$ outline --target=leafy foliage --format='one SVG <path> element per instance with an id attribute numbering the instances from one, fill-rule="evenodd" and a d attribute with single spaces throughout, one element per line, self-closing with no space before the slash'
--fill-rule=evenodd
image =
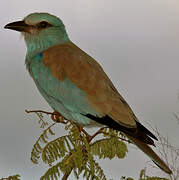
<path id="1" fill-rule="evenodd" d="M 82 174 L 84 178 L 88 179 L 101 180 L 106 180 L 106 178 L 103 171 L 99 165 L 94 159 L 94 155 L 101 155 L 96 152 L 94 154 L 94 147 L 99 143 L 90 143 L 85 133 L 80 132 L 79 128 L 74 123 L 69 121 L 66 125 L 66 130 L 68 130 L 69 134 L 65 136 L 60 137 L 54 140 L 47 143 L 43 149 L 41 153 L 41 155 L 42 161 L 52 167 L 41 177 L 41 180 L 52 179 L 59 179 L 56 177 L 60 177 L 61 173 L 61 171 L 64 175 L 69 174 L 73 171 L 74 175 L 78 179 L 81 174 Z M 111 157 L 111 152 L 107 151 L 107 148 L 105 154 L 109 154 L 108 155 L 107 157 Z M 61 160 L 56 165 L 52 166 L 52 164 L 58 160 Z M 103 143 L 99 142 L 101 146 L 104 150 L 105 146 L 103 147 Z M 107 143 L 110 144 L 110 141 Z"/>
<path id="2" fill-rule="evenodd" d="M 91 145 L 91 152 L 95 155 L 99 157 L 100 159 L 105 158 L 113 159 L 114 157 L 123 158 L 125 157 L 127 150 L 127 146 L 122 141 L 118 141 L 118 138 L 114 137 L 110 138 L 108 138 L 100 140 L 99 140 L 95 142 Z"/>
<path id="3" fill-rule="evenodd" d="M 28 113 L 35 112 L 40 119 L 39 122 L 40 126 L 43 130 L 42 134 L 38 138 L 33 147 L 31 154 L 31 160 L 34 164 L 38 164 L 40 159 L 46 164 L 50 167 L 40 179 L 41 180 L 58 180 L 59 178 L 63 180 L 67 180 L 72 171 L 77 180 L 81 175 L 84 179 L 91 180 L 107 180 L 102 168 L 100 166 L 96 160 L 96 158 L 103 159 L 107 158 L 112 159 L 115 157 L 120 158 L 124 158 L 128 151 L 125 142 L 131 143 L 125 136 L 124 134 L 117 131 L 106 128 L 102 128 L 100 129 L 92 135 L 89 135 L 85 130 L 74 123 L 74 122 L 66 120 L 59 114 L 42 111 L 25 111 Z M 170 145 L 168 141 L 163 136 L 158 135 L 161 143 L 162 143 L 161 155 L 168 157 L 165 147 L 171 151 L 172 157 L 172 162 L 176 162 L 178 159 L 178 149 Z M 59 123 L 65 124 L 65 128 L 68 132 L 68 134 L 57 138 L 50 141 L 48 137 L 54 137 L 55 134 L 53 130 L 53 126 L 57 125 L 57 121 Z M 144 168 L 140 173 L 139 180 L 167 180 L 169 179 L 158 177 L 151 177 L 146 175 L 146 171 Z M 48 123 L 44 118 L 43 113 L 51 116 L 54 123 L 47 127 Z M 20 180 L 18 175 L 14 175 L 7 178 L 1 178 L 0 180 Z M 170 177 L 170 179 L 178 179 L 175 177 L 178 177 L 177 170 L 172 166 L 176 173 L 175 176 Z M 120 180 L 135 180 L 130 177 L 127 178 L 123 176 Z M 98 135 L 101 134 L 100 138 Z"/>
<path id="4" fill-rule="evenodd" d="M 33 163 L 38 164 L 40 158 L 43 163 L 47 164 L 50 167 L 40 179 L 41 180 L 58 180 L 59 178 L 63 180 L 67 180 L 71 173 L 73 173 L 77 180 L 82 175 L 84 179 L 91 180 L 106 180 L 106 177 L 102 169 L 96 160 L 96 158 L 103 159 L 107 158 L 112 159 L 115 157 L 120 158 L 124 158 L 128 151 L 125 142 L 131 143 L 125 136 L 123 133 L 110 129 L 105 127 L 100 129 L 92 135 L 90 135 L 82 128 L 73 122 L 65 119 L 57 113 L 53 114 L 48 112 L 40 111 L 40 113 L 44 113 L 53 115 L 52 120 L 56 122 L 52 124 L 44 130 L 35 143 L 32 150 L 31 155 L 31 159 Z M 53 136 L 56 134 L 52 131 L 53 126 L 57 125 L 57 122 L 64 124 L 65 128 L 68 132 L 67 135 L 62 136 L 50 141 L 48 136 Z M 155 177 L 151 177 L 147 176 L 145 170 L 141 170 L 139 180 L 169 180 L 165 178 Z M 42 114 L 39 115 L 37 111 L 30 111 L 36 113 L 40 119 L 38 123 L 41 123 L 41 128 L 46 128 L 47 124 Z M 133 180 L 133 178 L 127 177 L 121 177 L 121 180 Z"/>
<path id="5" fill-rule="evenodd" d="M 123 158 L 126 156 L 127 150 L 127 145 L 119 138 L 124 138 L 124 135 L 116 131 L 111 130 L 107 128 L 102 128 L 95 133 L 91 136 L 83 129 L 71 121 L 63 120 L 62 124 L 65 124 L 65 128 L 68 132 L 68 134 L 60 137 L 49 142 L 49 137 L 54 135 L 52 128 L 57 123 L 54 123 L 45 129 L 44 129 L 42 134 L 38 138 L 33 147 L 31 154 L 31 159 L 33 163 L 37 164 L 40 158 L 44 163 L 49 165 L 49 168 L 46 172 L 41 178 L 41 180 L 51 180 L 56 179 L 63 177 L 62 179 L 67 179 L 69 175 L 73 172 L 73 173 L 77 180 L 80 176 L 88 180 L 92 179 L 97 180 L 106 180 L 106 177 L 102 169 L 96 160 L 96 156 L 100 159 L 108 158 L 113 159 L 114 157 Z M 44 119 L 42 119 L 42 114 L 40 117 L 40 122 L 46 124 Z M 103 137 L 94 140 L 99 133 Z"/>
<path id="6" fill-rule="evenodd" d="M 10 176 L 6 178 L 1 178 L 0 180 L 21 180 L 19 179 L 20 175 L 13 175 L 15 176 Z"/>
<path id="7" fill-rule="evenodd" d="M 56 124 L 53 124 L 50 126 L 46 129 L 45 129 L 36 142 L 33 147 L 31 154 L 31 160 L 34 164 L 38 164 L 38 159 L 40 158 L 39 154 L 41 154 L 43 150 L 42 146 L 41 145 L 41 144 L 45 144 L 48 143 L 48 139 L 49 135 L 55 135 L 51 128 L 51 127 L 55 125 Z"/>

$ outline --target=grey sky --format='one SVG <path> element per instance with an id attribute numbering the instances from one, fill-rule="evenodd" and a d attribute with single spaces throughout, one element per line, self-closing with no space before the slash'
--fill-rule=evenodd
<path id="1" fill-rule="evenodd" d="M 22 19 L 26 15 L 33 12 L 48 12 L 58 16 L 62 19 L 73 42 L 97 60 L 103 67 L 119 91 L 129 103 L 141 122 L 150 129 L 149 123 L 153 127 L 158 126 L 162 134 L 167 135 L 173 144 L 179 147 L 178 136 L 178 131 L 179 127 L 172 113 L 178 111 L 179 105 L 177 97 L 179 90 L 178 78 L 179 72 L 179 23 L 178 19 L 179 15 L 179 1 L 175 0 L 137 0 L 133 1 L 127 0 L 115 0 L 111 1 L 107 0 L 55 0 L 51 1 L 33 0 L 29 1 L 21 0 L 16 1 L 10 0 L 6 0 L 1 3 L 0 10 L 0 55 L 1 62 L 0 71 L 0 85 L 1 89 L 0 100 L 0 142 L 1 146 L 0 151 L 0 177 L 6 176 L 19 173 L 24 180 L 35 180 L 39 178 L 48 167 L 34 166 L 30 160 L 30 154 L 33 144 L 40 133 L 36 117 L 32 115 L 28 115 L 24 113 L 25 109 L 50 109 L 37 90 L 33 82 L 25 69 L 24 62 L 26 48 L 24 42 L 18 33 L 12 31 L 4 30 L 3 27 L 7 23 Z M 133 176 L 137 179 L 139 170 L 143 168 L 149 159 L 138 149 L 132 148 L 124 160 L 119 159 L 100 161 L 107 175 L 115 180 L 124 175 Z M 155 172 L 159 175 L 162 174 L 159 170 Z M 59 132 L 63 134 L 62 128 L 59 128 Z"/>

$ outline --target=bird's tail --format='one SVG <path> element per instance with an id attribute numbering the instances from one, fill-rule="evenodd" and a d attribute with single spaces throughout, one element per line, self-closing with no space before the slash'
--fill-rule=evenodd
<path id="1" fill-rule="evenodd" d="M 153 162 L 161 169 L 167 173 L 170 174 L 172 174 L 172 171 L 170 169 L 162 159 L 161 161 L 161 158 L 153 151 L 151 147 L 144 142 L 141 141 L 134 137 L 127 135 L 126 135 L 135 145 L 143 151 L 146 155 L 150 157 Z"/>

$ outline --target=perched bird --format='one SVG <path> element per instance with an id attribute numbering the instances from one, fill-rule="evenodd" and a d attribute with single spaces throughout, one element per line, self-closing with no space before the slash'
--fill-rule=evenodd
<path id="1" fill-rule="evenodd" d="M 127 103 L 119 93 L 101 67 L 95 60 L 70 41 L 63 23 L 60 19 L 53 15 L 46 13 L 32 13 L 24 18 L 23 20 L 7 24 L 4 28 L 20 31 L 24 36 L 27 47 L 27 51 L 25 64 L 38 89 L 49 105 L 67 119 L 72 120 L 82 126 L 86 126 L 96 124 L 106 125 L 110 128 L 121 131 L 146 154 L 153 160 L 155 164 L 168 174 L 173 173 L 169 168 L 152 149 L 149 145 L 154 145 L 153 139 L 158 140 L 155 136 L 141 124 Z"/>

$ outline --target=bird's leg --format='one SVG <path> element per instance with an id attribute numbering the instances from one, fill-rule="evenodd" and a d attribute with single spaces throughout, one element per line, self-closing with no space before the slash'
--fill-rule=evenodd
<path id="1" fill-rule="evenodd" d="M 103 133 L 105 131 L 103 131 L 105 127 L 100 128 L 97 132 L 92 135 L 90 135 L 86 132 L 88 131 L 85 131 L 83 127 L 79 125 L 76 125 L 79 131 L 79 132 L 83 132 L 85 135 L 88 142 L 89 144 L 91 142 L 93 138 L 94 138 L 99 134 Z"/>
<path id="2" fill-rule="evenodd" d="M 91 142 L 91 140 L 97 136 L 99 134 L 104 133 L 104 131 L 103 131 L 105 127 L 100 128 L 96 133 L 95 133 L 90 137 L 89 142 Z"/>
<path id="3" fill-rule="evenodd" d="M 90 142 L 91 137 L 92 136 L 88 134 L 87 131 L 84 130 L 83 126 L 78 125 L 76 124 L 77 127 L 80 133 L 81 133 L 81 132 L 85 134 L 87 141 Z"/>

